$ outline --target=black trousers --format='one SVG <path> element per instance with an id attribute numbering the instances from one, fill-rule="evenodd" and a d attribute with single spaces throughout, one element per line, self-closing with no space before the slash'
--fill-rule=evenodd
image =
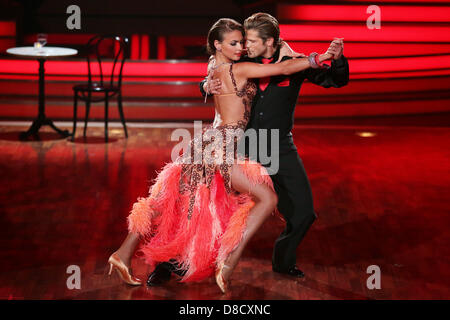
<path id="1" fill-rule="evenodd" d="M 312 194 L 309 181 L 306 174 L 302 161 L 299 156 L 297 150 L 291 150 L 279 155 L 279 168 L 278 172 L 271 176 L 279 201 L 277 207 L 286 220 L 286 226 L 275 242 L 272 259 L 272 264 L 274 269 L 282 271 L 286 271 L 296 264 L 296 250 L 302 240 L 317 216 L 314 211 Z"/>

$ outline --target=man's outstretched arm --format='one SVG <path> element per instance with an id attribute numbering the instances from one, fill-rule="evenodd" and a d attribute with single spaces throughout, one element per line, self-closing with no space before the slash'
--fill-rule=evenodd
<path id="1" fill-rule="evenodd" d="M 327 65 L 327 67 L 323 69 L 313 69 L 311 68 L 304 71 L 306 78 L 313 83 L 321 86 L 326 88 L 333 87 L 341 87 L 347 85 L 349 81 L 349 66 L 347 58 L 343 55 L 337 60 L 332 59 L 331 66 Z"/>

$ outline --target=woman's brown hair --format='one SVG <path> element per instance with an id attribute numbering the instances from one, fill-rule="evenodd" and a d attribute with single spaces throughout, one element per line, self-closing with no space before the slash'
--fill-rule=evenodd
<path id="1" fill-rule="evenodd" d="M 208 54 L 213 55 L 216 53 L 216 49 L 214 45 L 214 41 L 217 40 L 220 42 L 223 41 L 224 35 L 225 33 L 237 30 L 241 32 L 244 37 L 245 33 L 244 30 L 243 25 L 232 19 L 228 18 L 222 18 L 215 22 L 211 28 L 208 33 L 207 42 L 207 50 Z"/>

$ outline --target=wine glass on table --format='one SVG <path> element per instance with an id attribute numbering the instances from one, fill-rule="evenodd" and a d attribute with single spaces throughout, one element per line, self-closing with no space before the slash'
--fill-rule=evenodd
<path id="1" fill-rule="evenodd" d="M 34 43 L 34 48 L 35 46 L 36 50 L 37 48 L 39 53 L 44 53 L 43 47 L 47 44 L 47 34 L 46 34 L 41 33 L 37 35 L 37 42 Z"/>

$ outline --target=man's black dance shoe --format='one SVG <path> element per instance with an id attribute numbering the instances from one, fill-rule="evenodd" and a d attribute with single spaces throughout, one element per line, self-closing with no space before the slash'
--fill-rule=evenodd
<path id="1" fill-rule="evenodd" d="M 281 270 L 274 268 L 273 267 L 273 271 L 279 273 L 288 275 L 293 277 L 302 278 L 305 276 L 304 272 L 299 269 L 298 268 L 298 267 L 294 265 L 294 266 L 290 268 L 287 270 Z"/>
<path id="2" fill-rule="evenodd" d="M 164 283 L 169 281 L 171 277 L 171 272 L 181 277 L 183 277 L 188 270 L 181 269 L 179 265 L 176 260 L 172 259 L 168 262 L 163 262 L 158 264 L 148 278 L 147 283 L 148 286 L 158 286 Z"/>
<path id="3" fill-rule="evenodd" d="M 162 262 L 164 263 L 159 263 L 155 268 L 153 272 L 149 275 L 147 282 L 148 287 L 149 286 L 158 286 L 169 281 L 171 277 L 171 271 L 173 267 L 171 263 L 166 262 Z"/>

